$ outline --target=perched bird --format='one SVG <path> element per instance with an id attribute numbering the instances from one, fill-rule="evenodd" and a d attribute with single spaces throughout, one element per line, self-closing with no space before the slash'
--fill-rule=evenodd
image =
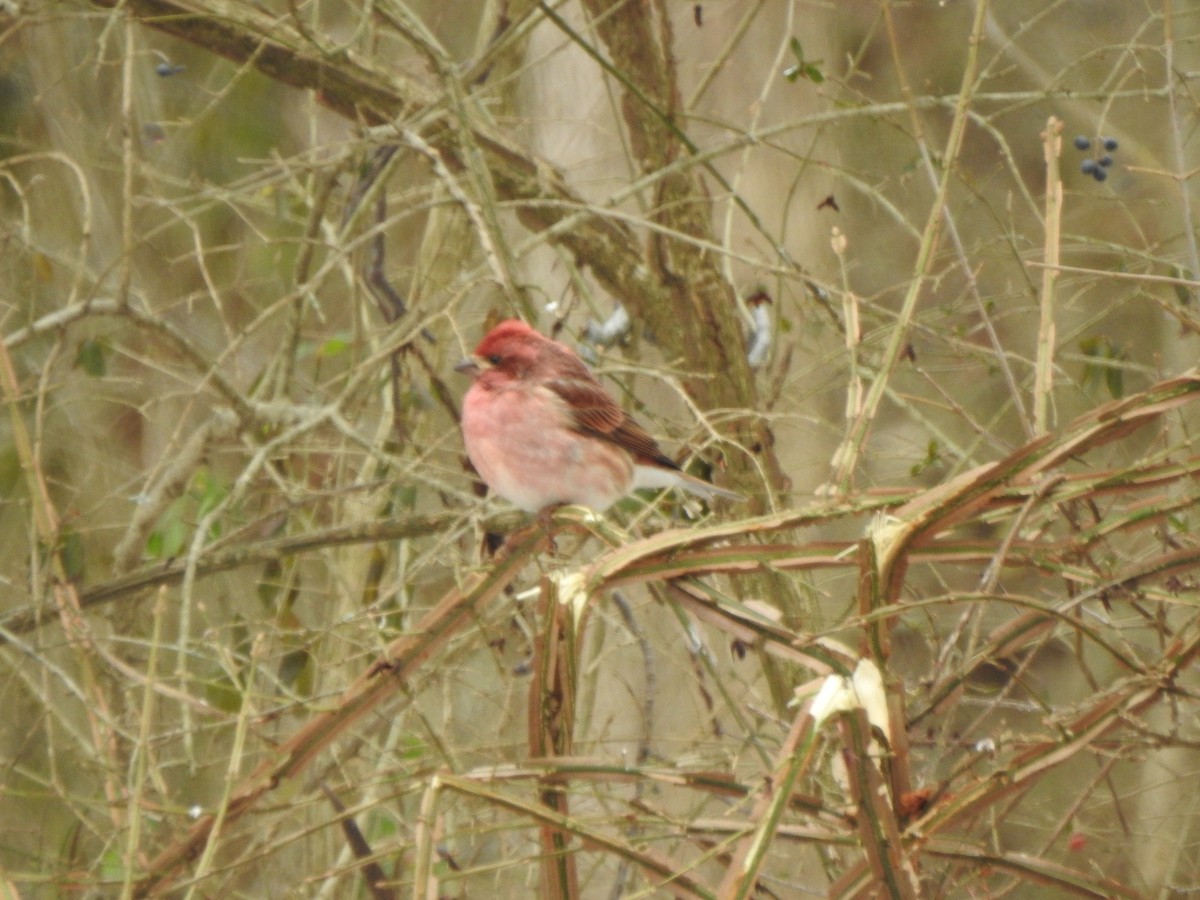
<path id="1" fill-rule="evenodd" d="M 455 367 L 474 379 L 463 401 L 461 426 L 467 453 L 479 475 L 492 491 L 529 513 L 558 504 L 580 504 L 601 512 L 637 488 L 679 488 L 705 498 L 743 499 L 738 495 L 686 474 L 662 452 L 652 437 L 616 402 L 572 348 L 544 336 L 519 320 L 507 320 L 497 325 L 481 341 L 472 356 Z"/>

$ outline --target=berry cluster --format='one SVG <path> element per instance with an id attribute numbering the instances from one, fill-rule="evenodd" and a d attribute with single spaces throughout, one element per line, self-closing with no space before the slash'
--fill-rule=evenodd
<path id="1" fill-rule="evenodd" d="M 1099 182 L 1106 180 L 1108 174 L 1107 170 L 1113 163 L 1113 158 L 1110 154 L 1118 149 L 1118 143 L 1116 139 L 1109 137 L 1103 137 L 1098 139 L 1099 146 L 1104 152 L 1097 151 L 1097 156 L 1085 159 L 1081 164 L 1080 169 L 1083 174 L 1092 176 Z M 1081 134 L 1074 139 L 1074 146 L 1081 151 L 1086 151 L 1092 148 L 1092 140 Z"/>

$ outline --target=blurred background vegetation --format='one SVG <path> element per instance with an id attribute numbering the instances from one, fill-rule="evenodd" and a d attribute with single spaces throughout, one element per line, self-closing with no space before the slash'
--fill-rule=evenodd
<path id="1" fill-rule="evenodd" d="M 1198 281 L 1196 194 L 1200 6 L 1190 3 L 661 0 L 277 2 L 0 0 L 0 614 L 1 875 L 7 895 L 384 896 L 1181 896 L 1200 891 L 1197 688 L 1195 379 Z M 451 371 L 493 320 L 518 315 L 583 351 L 619 397 L 686 466 L 748 495 L 745 507 L 698 509 L 673 496 L 632 499 L 603 523 L 566 511 L 554 551 L 518 528 L 522 517 L 483 496 L 467 468 L 455 416 L 465 384 Z M 881 671 L 890 718 L 808 717 L 812 695 L 865 659 Z"/>

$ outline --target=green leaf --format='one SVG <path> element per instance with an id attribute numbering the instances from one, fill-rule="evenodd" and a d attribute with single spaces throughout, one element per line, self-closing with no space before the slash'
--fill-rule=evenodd
<path id="1" fill-rule="evenodd" d="M 208 469 L 199 469 L 193 478 L 190 493 L 197 502 L 195 517 L 199 519 L 205 516 L 224 500 L 228 492 L 223 484 L 218 481 Z M 210 527 L 208 538 L 213 539 L 219 538 L 222 532 L 221 523 L 215 520 Z"/>
<path id="2" fill-rule="evenodd" d="M 387 815 L 372 815 L 370 819 L 370 823 L 371 834 L 375 842 L 385 842 L 399 834 L 399 829 L 397 824 L 391 816 Z"/>
<path id="3" fill-rule="evenodd" d="M 1105 379 L 1107 388 L 1111 397 L 1115 399 L 1121 399 L 1124 395 L 1123 370 L 1115 366 L 1108 366 L 1105 372 Z"/>
<path id="4" fill-rule="evenodd" d="M 1173 287 L 1177 300 L 1181 306 L 1187 306 L 1191 305 L 1193 298 L 1192 291 L 1185 285 L 1176 283 Z M 1193 280 L 1190 271 L 1175 265 L 1172 269 L 1172 276 L 1178 279 L 1187 280 Z"/>
<path id="5" fill-rule="evenodd" d="M 173 506 L 157 529 L 152 532 L 148 538 L 146 551 L 148 556 L 155 559 L 169 559 L 179 555 L 187 540 L 187 525 L 179 518 L 177 509 Z"/>
<path id="6" fill-rule="evenodd" d="M 333 337 L 321 344 L 317 351 L 317 357 L 330 358 L 335 357 L 345 352 L 349 346 L 349 342 L 345 339 L 341 337 Z"/>
<path id="7" fill-rule="evenodd" d="M 197 472 L 193 482 L 193 492 L 198 497 L 199 503 L 197 510 L 197 517 L 204 517 L 224 499 L 227 493 L 226 488 L 214 478 L 208 470 L 202 469 Z"/>
<path id="8" fill-rule="evenodd" d="M 925 458 L 912 466 L 910 470 L 910 476 L 916 477 L 922 474 L 928 469 L 941 461 L 941 452 L 939 443 L 935 438 L 928 441 Z"/>
<path id="9" fill-rule="evenodd" d="M 125 873 L 124 854 L 119 842 L 112 841 L 102 854 L 98 873 L 101 879 L 105 881 L 115 882 L 123 880 Z"/>
<path id="10" fill-rule="evenodd" d="M 106 373 L 106 363 L 107 347 L 103 342 L 93 339 L 86 339 L 78 344 L 75 362 L 84 372 L 93 377 L 103 377 Z"/>
<path id="11" fill-rule="evenodd" d="M 790 41 L 789 46 L 796 62 L 785 69 L 783 75 L 790 82 L 794 82 L 801 77 L 818 85 L 826 80 L 820 68 L 823 60 L 806 60 L 804 54 L 801 43 L 797 38 L 793 37 Z"/>
<path id="12" fill-rule="evenodd" d="M 280 683 L 293 688 L 296 692 L 302 695 L 310 694 L 314 685 L 314 674 L 315 666 L 313 658 L 306 648 L 298 648 L 285 654 L 281 660 L 278 675 Z"/>
<path id="13" fill-rule="evenodd" d="M 412 761 L 423 759 L 429 752 L 429 748 L 427 744 L 419 738 L 411 735 L 402 738 L 397 747 L 396 751 L 401 759 Z"/>
<path id="14" fill-rule="evenodd" d="M 412 483 L 397 484 L 395 488 L 395 503 L 398 508 L 405 510 L 412 510 L 416 508 L 417 494 L 417 485 Z"/>
<path id="15" fill-rule="evenodd" d="M 78 532 L 71 530 L 65 530 L 59 535 L 60 547 L 60 558 L 66 578 L 73 582 L 79 581 L 84 575 L 85 551 L 83 539 Z"/>
<path id="16" fill-rule="evenodd" d="M 1085 363 L 1081 381 L 1084 387 L 1102 383 L 1110 396 L 1115 399 L 1123 397 L 1125 392 L 1123 367 L 1118 364 L 1128 360 L 1128 355 L 1123 347 L 1104 335 L 1082 338 L 1079 342 L 1080 349 L 1084 356 L 1096 361 Z"/>
<path id="17" fill-rule="evenodd" d="M 240 710 L 243 700 L 243 695 L 241 691 L 228 676 L 222 674 L 205 684 L 205 699 L 212 706 L 220 710 L 230 713 L 236 713 Z"/>
<path id="18" fill-rule="evenodd" d="M 188 529 L 185 523 L 179 518 L 169 522 L 164 532 L 164 555 L 169 558 L 178 556 L 184 548 L 187 540 Z"/>

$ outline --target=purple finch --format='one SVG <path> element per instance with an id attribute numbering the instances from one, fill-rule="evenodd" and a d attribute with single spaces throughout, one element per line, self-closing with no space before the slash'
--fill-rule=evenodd
<path id="1" fill-rule="evenodd" d="M 743 499 L 738 495 L 686 474 L 662 452 L 652 437 L 615 401 L 573 349 L 540 334 L 518 319 L 499 323 L 481 341 L 472 356 L 456 367 L 473 378 L 462 407 L 462 431 L 468 456 L 483 481 L 494 492 L 527 512 L 538 512 L 557 504 L 579 504 L 601 511 L 638 488 L 680 488 L 704 498 Z"/>

